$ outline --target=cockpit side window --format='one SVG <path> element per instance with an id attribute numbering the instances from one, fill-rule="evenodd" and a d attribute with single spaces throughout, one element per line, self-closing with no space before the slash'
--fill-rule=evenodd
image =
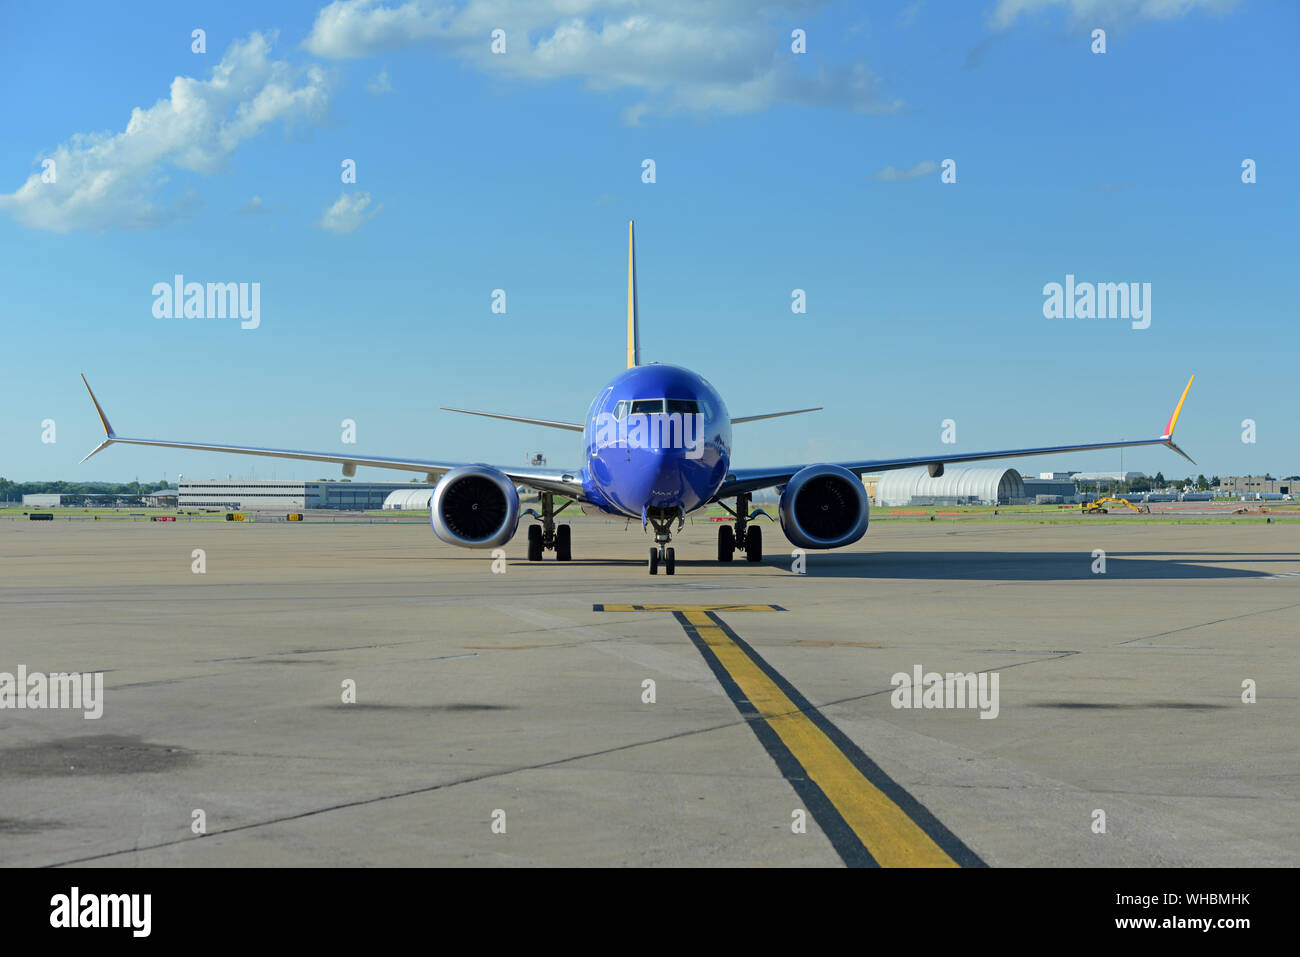
<path id="1" fill-rule="evenodd" d="M 617 403 L 613 414 L 616 420 L 621 420 L 626 417 L 630 403 L 626 400 L 622 400 Z"/>

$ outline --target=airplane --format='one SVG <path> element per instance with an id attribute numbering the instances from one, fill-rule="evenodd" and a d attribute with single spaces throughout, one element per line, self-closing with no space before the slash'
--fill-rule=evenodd
<path id="1" fill-rule="evenodd" d="M 348 478 L 361 466 L 423 473 L 434 487 L 430 499 L 430 523 L 439 540 L 466 548 L 498 548 L 512 539 L 523 516 L 537 520 L 527 526 L 527 560 L 536 563 L 550 550 L 559 562 L 572 559 L 571 524 L 557 524 L 556 517 L 573 503 L 634 520 L 655 531 L 647 566 L 649 574 L 675 574 L 674 523 L 679 532 L 689 514 L 717 502 L 733 519 L 718 528 L 717 561 L 730 562 L 742 550 L 748 562 L 762 561 L 762 528 L 754 521 L 768 513 L 749 509 L 753 492 L 772 487 L 779 491 L 779 523 L 788 541 L 803 549 L 833 549 L 857 543 L 869 528 L 869 505 L 861 475 L 924 465 L 932 477 L 941 476 L 947 464 L 1162 444 L 1193 462 L 1173 441 L 1174 429 L 1195 376 L 1191 377 L 1163 431 L 1156 438 L 960 453 L 953 450 L 912 457 L 733 469 L 732 425 L 816 411 L 821 407 L 731 417 L 720 393 L 702 376 L 681 366 L 641 362 L 634 222 L 628 222 L 627 329 L 626 369 L 609 381 L 593 398 L 584 423 L 443 407 L 445 411 L 483 416 L 584 434 L 585 464 L 573 469 L 502 466 L 123 437 L 115 433 L 83 373 L 82 377 L 107 436 L 82 462 L 115 443 L 253 455 L 339 464 Z M 520 508 L 519 487 L 537 490 L 541 511 Z M 569 500 L 556 509 L 556 497 Z"/>

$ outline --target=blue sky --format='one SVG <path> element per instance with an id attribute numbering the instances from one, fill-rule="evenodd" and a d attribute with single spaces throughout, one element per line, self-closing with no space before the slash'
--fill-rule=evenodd
<path id="1" fill-rule="evenodd" d="M 577 435 L 438 412 L 441 404 L 573 420 L 622 364 L 626 220 L 637 219 L 643 359 L 688 365 L 709 377 L 737 416 L 821 404 L 826 412 L 737 428 L 737 466 L 880 457 L 939 451 L 942 420 L 956 420 L 958 451 L 1157 435 L 1189 374 L 1197 373 L 1178 436 L 1205 474 L 1300 473 L 1300 429 L 1294 413 L 1296 346 L 1297 105 L 1300 10 L 1293 3 L 1210 0 L 994 0 L 987 3 L 774 3 L 758 15 L 744 2 L 570 2 L 557 14 L 536 3 L 346 3 L 73 5 L 61 14 L 11 5 L 0 11 L 0 74 L 6 93 L 0 152 L 0 277 L 4 285 L 0 475 L 13 479 L 119 480 L 219 476 L 338 477 L 330 466 L 119 446 L 78 467 L 100 435 L 77 374 L 85 371 L 119 434 L 509 464 L 542 449 L 554 466 L 581 461 Z M 1069 274 L 1081 281 L 1151 283 L 1151 327 L 1139 331 L 1122 319 L 1045 319 L 1042 287 Z M 193 282 L 260 282 L 260 326 L 241 330 L 238 320 L 155 318 L 153 286 L 180 273 Z M 1118 452 L 1015 462 L 1026 471 L 1118 468 Z M 1183 475 L 1192 467 L 1161 448 L 1127 451 L 1124 468 Z M 342 419 L 356 420 L 357 444 L 341 445 Z M 407 480 L 406 474 L 361 469 L 358 478 Z M 807 314 L 790 312 L 794 288 L 806 290 Z M 807 53 L 791 53 L 791 30 L 806 31 Z M 958 181 L 941 183 L 938 163 L 954 160 Z M 506 54 L 490 53 L 494 28 L 506 30 Z M 342 160 L 356 161 L 356 183 L 340 182 Z M 1106 53 L 1091 53 L 1093 29 L 1106 30 Z M 1241 182 L 1243 159 L 1256 161 L 1257 183 Z M 206 30 L 206 53 L 191 52 L 193 29 Z M 642 159 L 655 160 L 657 182 L 642 183 Z M 490 312 L 495 288 L 507 294 L 505 315 Z M 1256 421 L 1257 442 L 1242 443 L 1242 420 Z M 55 159 L 55 183 L 42 183 L 42 160 Z"/>

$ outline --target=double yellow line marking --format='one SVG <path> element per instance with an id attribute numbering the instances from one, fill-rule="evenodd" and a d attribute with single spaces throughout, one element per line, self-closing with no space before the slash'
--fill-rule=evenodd
<path id="1" fill-rule="evenodd" d="M 889 777 L 717 616 L 719 612 L 784 610 L 775 605 L 595 605 L 597 611 L 656 611 L 673 613 L 787 779 L 806 801 L 808 808 L 847 864 L 854 866 L 921 867 L 983 866 L 983 862 L 900 786 Z"/>

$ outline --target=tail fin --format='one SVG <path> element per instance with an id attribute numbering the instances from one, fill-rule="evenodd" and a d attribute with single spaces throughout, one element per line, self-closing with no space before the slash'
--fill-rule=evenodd
<path id="1" fill-rule="evenodd" d="M 629 220 L 628 275 L 627 325 L 627 368 L 632 368 L 640 364 L 639 345 L 639 329 L 637 299 L 635 255 L 634 222 Z"/>

